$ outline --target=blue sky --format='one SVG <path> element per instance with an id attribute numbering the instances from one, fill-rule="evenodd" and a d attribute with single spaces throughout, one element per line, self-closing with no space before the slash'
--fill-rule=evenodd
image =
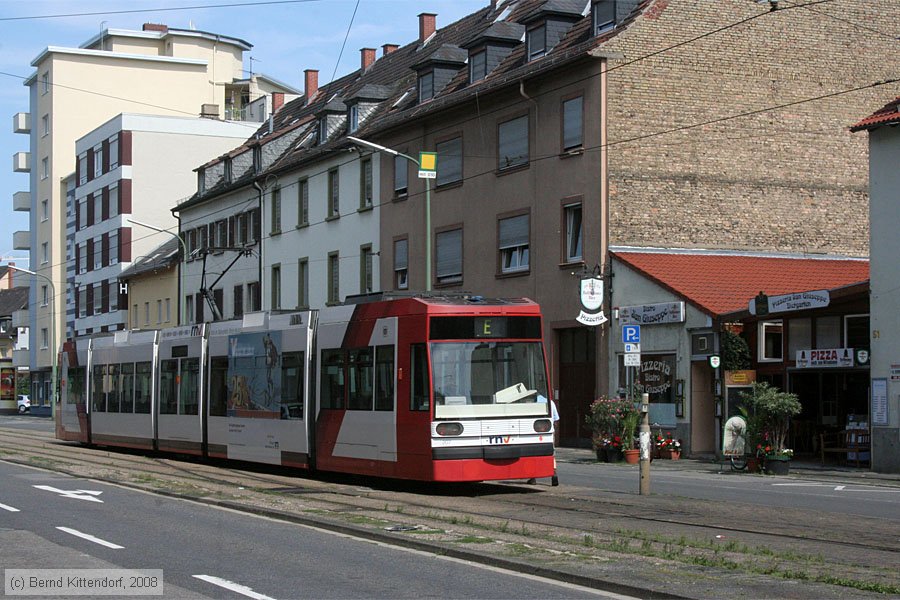
<path id="1" fill-rule="evenodd" d="M 359 68 L 359 48 L 366 47 L 380 48 L 385 43 L 407 44 L 418 36 L 418 14 L 424 12 L 437 13 L 437 27 L 442 27 L 488 4 L 489 0 L 312 0 L 266 2 L 253 0 L 141 0 L 124 3 L 120 1 L 0 0 L 0 115 L 6 118 L 6 127 L 0 127 L 0 156 L 6 156 L 0 167 L 0 263 L 16 256 L 17 264 L 25 266 L 26 251 L 12 251 L 12 235 L 15 230 L 28 230 L 28 213 L 12 211 L 13 193 L 28 190 L 28 175 L 12 172 L 12 157 L 15 152 L 28 150 L 28 136 L 11 132 L 13 114 L 29 111 L 27 90 L 21 83 L 34 72 L 29 63 L 48 45 L 76 47 L 105 28 L 140 29 L 144 22 L 164 23 L 172 27 L 190 27 L 240 38 L 255 45 L 245 57 L 245 69 L 249 68 L 248 55 L 252 57 L 253 71 L 264 73 L 302 91 L 304 69 L 319 69 L 319 85 Z M 48 15 L 70 15 L 85 15 L 54 18 L 10 19 Z M 339 64 L 338 59 L 346 35 L 347 39 Z"/>

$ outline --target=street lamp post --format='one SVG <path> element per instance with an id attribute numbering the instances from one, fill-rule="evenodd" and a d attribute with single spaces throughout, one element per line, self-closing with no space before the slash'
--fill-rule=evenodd
<path id="1" fill-rule="evenodd" d="M 55 415 L 56 410 L 57 376 L 57 363 L 58 349 L 56 346 L 56 309 L 55 311 L 56 297 L 55 286 L 52 280 L 47 276 L 37 272 L 19 267 L 9 264 L 8 268 L 46 280 L 49 284 L 51 293 L 50 320 L 50 338 L 51 360 L 51 415 Z"/>
<path id="2" fill-rule="evenodd" d="M 124 225 L 132 224 L 140 226 L 163 233 L 170 235 L 179 241 L 182 249 L 182 260 L 179 266 L 179 294 L 178 301 L 180 317 L 180 321 L 179 325 L 184 325 L 187 321 L 185 313 L 185 304 L 182 297 L 185 291 L 184 280 L 184 269 L 183 264 L 187 257 L 187 250 L 184 241 L 179 234 L 173 232 L 162 228 L 126 217 L 124 220 Z"/>
<path id="3" fill-rule="evenodd" d="M 430 180 L 425 178 L 425 213 L 426 247 L 425 257 L 426 267 L 426 283 L 425 292 L 431 292 L 432 266 L 431 213 L 430 190 Z M 351 136 L 347 136 L 348 139 L 355 143 L 371 149 L 404 158 L 414 163 L 421 168 L 419 160 L 397 151 L 375 143 Z"/>

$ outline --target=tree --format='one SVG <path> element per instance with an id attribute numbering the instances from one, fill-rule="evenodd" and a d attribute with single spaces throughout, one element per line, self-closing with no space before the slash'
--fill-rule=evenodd
<path id="1" fill-rule="evenodd" d="M 776 456 L 783 456 L 789 454 L 784 450 L 790 423 L 790 418 L 802 412 L 802 406 L 796 394 L 781 391 L 765 382 L 754 382 L 750 392 L 741 393 L 741 399 L 753 408 L 760 424 L 768 436 L 768 445 L 772 448 L 766 453 Z"/>
<path id="2" fill-rule="evenodd" d="M 728 330 L 723 330 L 721 334 L 721 344 L 722 364 L 723 370 L 738 370 L 749 369 L 751 365 L 750 350 L 746 341 L 740 336 Z"/>

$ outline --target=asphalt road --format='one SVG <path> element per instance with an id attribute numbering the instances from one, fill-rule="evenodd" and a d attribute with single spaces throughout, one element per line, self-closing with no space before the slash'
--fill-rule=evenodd
<path id="1" fill-rule="evenodd" d="M 0 462 L 0 562 L 6 569 L 93 568 L 163 569 L 166 597 L 272 598 L 582 598 L 612 595 L 558 582 L 336 534 L 317 529 L 262 518 L 15 465 Z"/>

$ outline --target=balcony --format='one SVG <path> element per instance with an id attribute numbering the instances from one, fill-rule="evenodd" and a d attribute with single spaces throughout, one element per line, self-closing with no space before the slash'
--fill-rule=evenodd
<path id="1" fill-rule="evenodd" d="M 30 113 L 21 112 L 15 114 L 13 117 L 13 129 L 14 133 L 27 134 L 31 133 L 31 124 Z"/>
<path id="2" fill-rule="evenodd" d="M 14 172 L 25 173 L 31 173 L 31 158 L 29 152 L 18 152 L 13 155 L 13 166 Z"/>
<path id="3" fill-rule="evenodd" d="M 13 211 L 23 211 L 28 212 L 31 208 L 31 196 L 29 191 L 20 191 L 13 194 Z"/>
<path id="4" fill-rule="evenodd" d="M 12 353 L 12 363 L 13 367 L 19 368 L 23 367 L 28 368 L 30 367 L 30 349 L 14 349 Z"/>
<path id="5" fill-rule="evenodd" d="M 16 250 L 30 250 L 31 233 L 28 229 L 24 231 L 17 231 L 13 233 L 13 248 Z"/>
<path id="6" fill-rule="evenodd" d="M 12 312 L 12 327 L 29 327 L 29 321 L 30 319 L 29 310 L 26 308 L 18 310 Z"/>

